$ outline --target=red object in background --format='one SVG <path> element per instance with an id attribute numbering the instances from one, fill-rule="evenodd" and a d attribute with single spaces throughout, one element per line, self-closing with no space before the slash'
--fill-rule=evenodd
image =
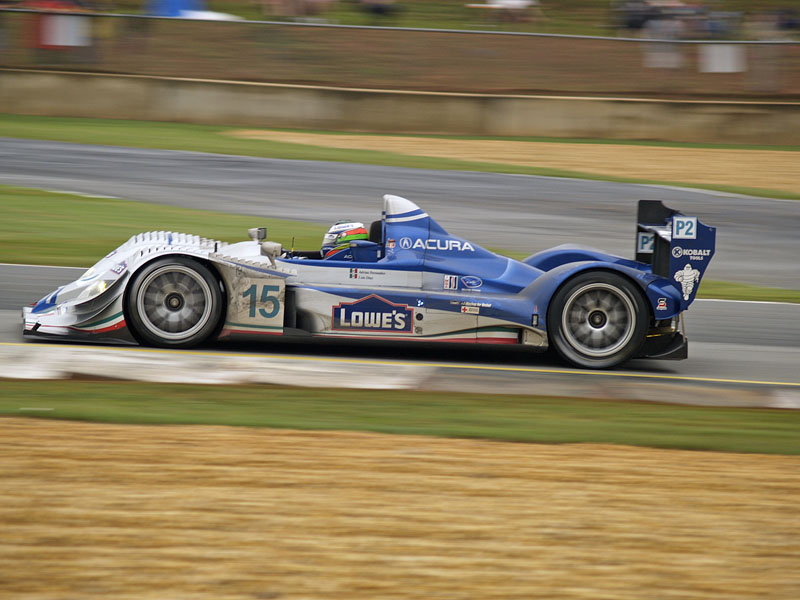
<path id="1" fill-rule="evenodd" d="M 64 43 L 57 40 L 73 37 L 77 39 L 79 35 L 70 35 L 72 28 L 58 19 L 59 14 L 36 14 L 34 18 L 30 34 L 30 47 L 45 49 L 67 49 L 75 46 L 86 45 L 81 43 Z M 23 0 L 16 7 L 67 14 L 84 13 L 88 12 L 84 7 L 74 1 L 66 0 Z"/>

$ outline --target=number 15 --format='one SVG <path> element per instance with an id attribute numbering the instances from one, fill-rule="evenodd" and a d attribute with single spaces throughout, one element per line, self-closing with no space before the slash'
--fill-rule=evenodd
<path id="1" fill-rule="evenodd" d="M 278 297 L 274 295 L 270 295 L 270 292 L 279 292 L 280 286 L 263 285 L 261 292 L 260 302 L 265 303 L 269 302 L 273 307 L 268 311 L 263 308 L 259 308 L 258 311 L 261 317 L 268 319 L 277 315 L 280 310 L 280 301 Z M 250 297 L 249 310 L 249 318 L 256 318 L 256 309 L 257 285 L 254 284 L 241 294 L 245 298 Z"/>

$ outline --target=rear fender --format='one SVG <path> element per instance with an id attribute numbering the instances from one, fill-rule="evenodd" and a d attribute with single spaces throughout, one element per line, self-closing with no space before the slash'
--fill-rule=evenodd
<path id="1" fill-rule="evenodd" d="M 549 271 L 562 265 L 587 261 L 612 263 L 629 267 L 649 270 L 643 265 L 632 260 L 610 254 L 600 250 L 586 246 L 571 244 L 565 244 L 536 253 L 526 258 L 521 262 L 544 271 Z"/>
<path id="2" fill-rule="evenodd" d="M 651 284 L 656 281 L 661 281 L 663 286 L 670 288 L 669 283 L 661 278 L 634 268 L 619 264 L 592 261 L 565 264 L 546 272 L 520 293 L 532 299 L 535 309 L 535 313 L 539 315 L 539 321 L 542 327 L 546 328 L 547 317 L 550 301 L 561 286 L 574 276 L 588 271 L 613 272 L 621 275 L 635 284 L 646 298 L 650 309 L 650 319 L 655 313 L 655 306 L 659 299 L 666 294 L 660 286 L 656 291 L 649 291 Z M 677 306 L 677 299 L 672 296 L 666 296 L 672 300 L 671 306 Z M 664 314 L 662 318 L 668 318 L 673 315 Z"/>

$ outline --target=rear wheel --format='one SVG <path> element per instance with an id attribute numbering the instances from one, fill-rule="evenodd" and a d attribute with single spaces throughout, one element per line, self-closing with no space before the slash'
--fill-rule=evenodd
<path id="1" fill-rule="evenodd" d="M 587 272 L 567 281 L 554 296 L 548 312 L 548 330 L 552 347 L 566 360 L 576 366 L 591 368 L 609 368 L 620 364 L 633 357 L 644 341 L 649 319 L 649 312 L 642 294 L 632 283 L 622 276 L 608 272 Z"/>
<path id="2" fill-rule="evenodd" d="M 223 298 L 218 280 L 208 268 L 194 260 L 178 256 L 158 260 L 145 267 L 136 275 L 128 289 L 126 304 L 129 324 L 136 338 L 143 344 L 164 347 L 184 348 L 199 345 L 217 329 L 222 313 Z"/>

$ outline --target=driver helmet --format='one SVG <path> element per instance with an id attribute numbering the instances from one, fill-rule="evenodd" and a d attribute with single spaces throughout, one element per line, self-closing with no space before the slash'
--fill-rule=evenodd
<path id="1" fill-rule="evenodd" d="M 356 240 L 368 240 L 369 235 L 363 223 L 344 220 L 333 224 L 323 238 L 321 253 L 324 258 L 341 250 L 349 247 L 350 242 Z"/>

